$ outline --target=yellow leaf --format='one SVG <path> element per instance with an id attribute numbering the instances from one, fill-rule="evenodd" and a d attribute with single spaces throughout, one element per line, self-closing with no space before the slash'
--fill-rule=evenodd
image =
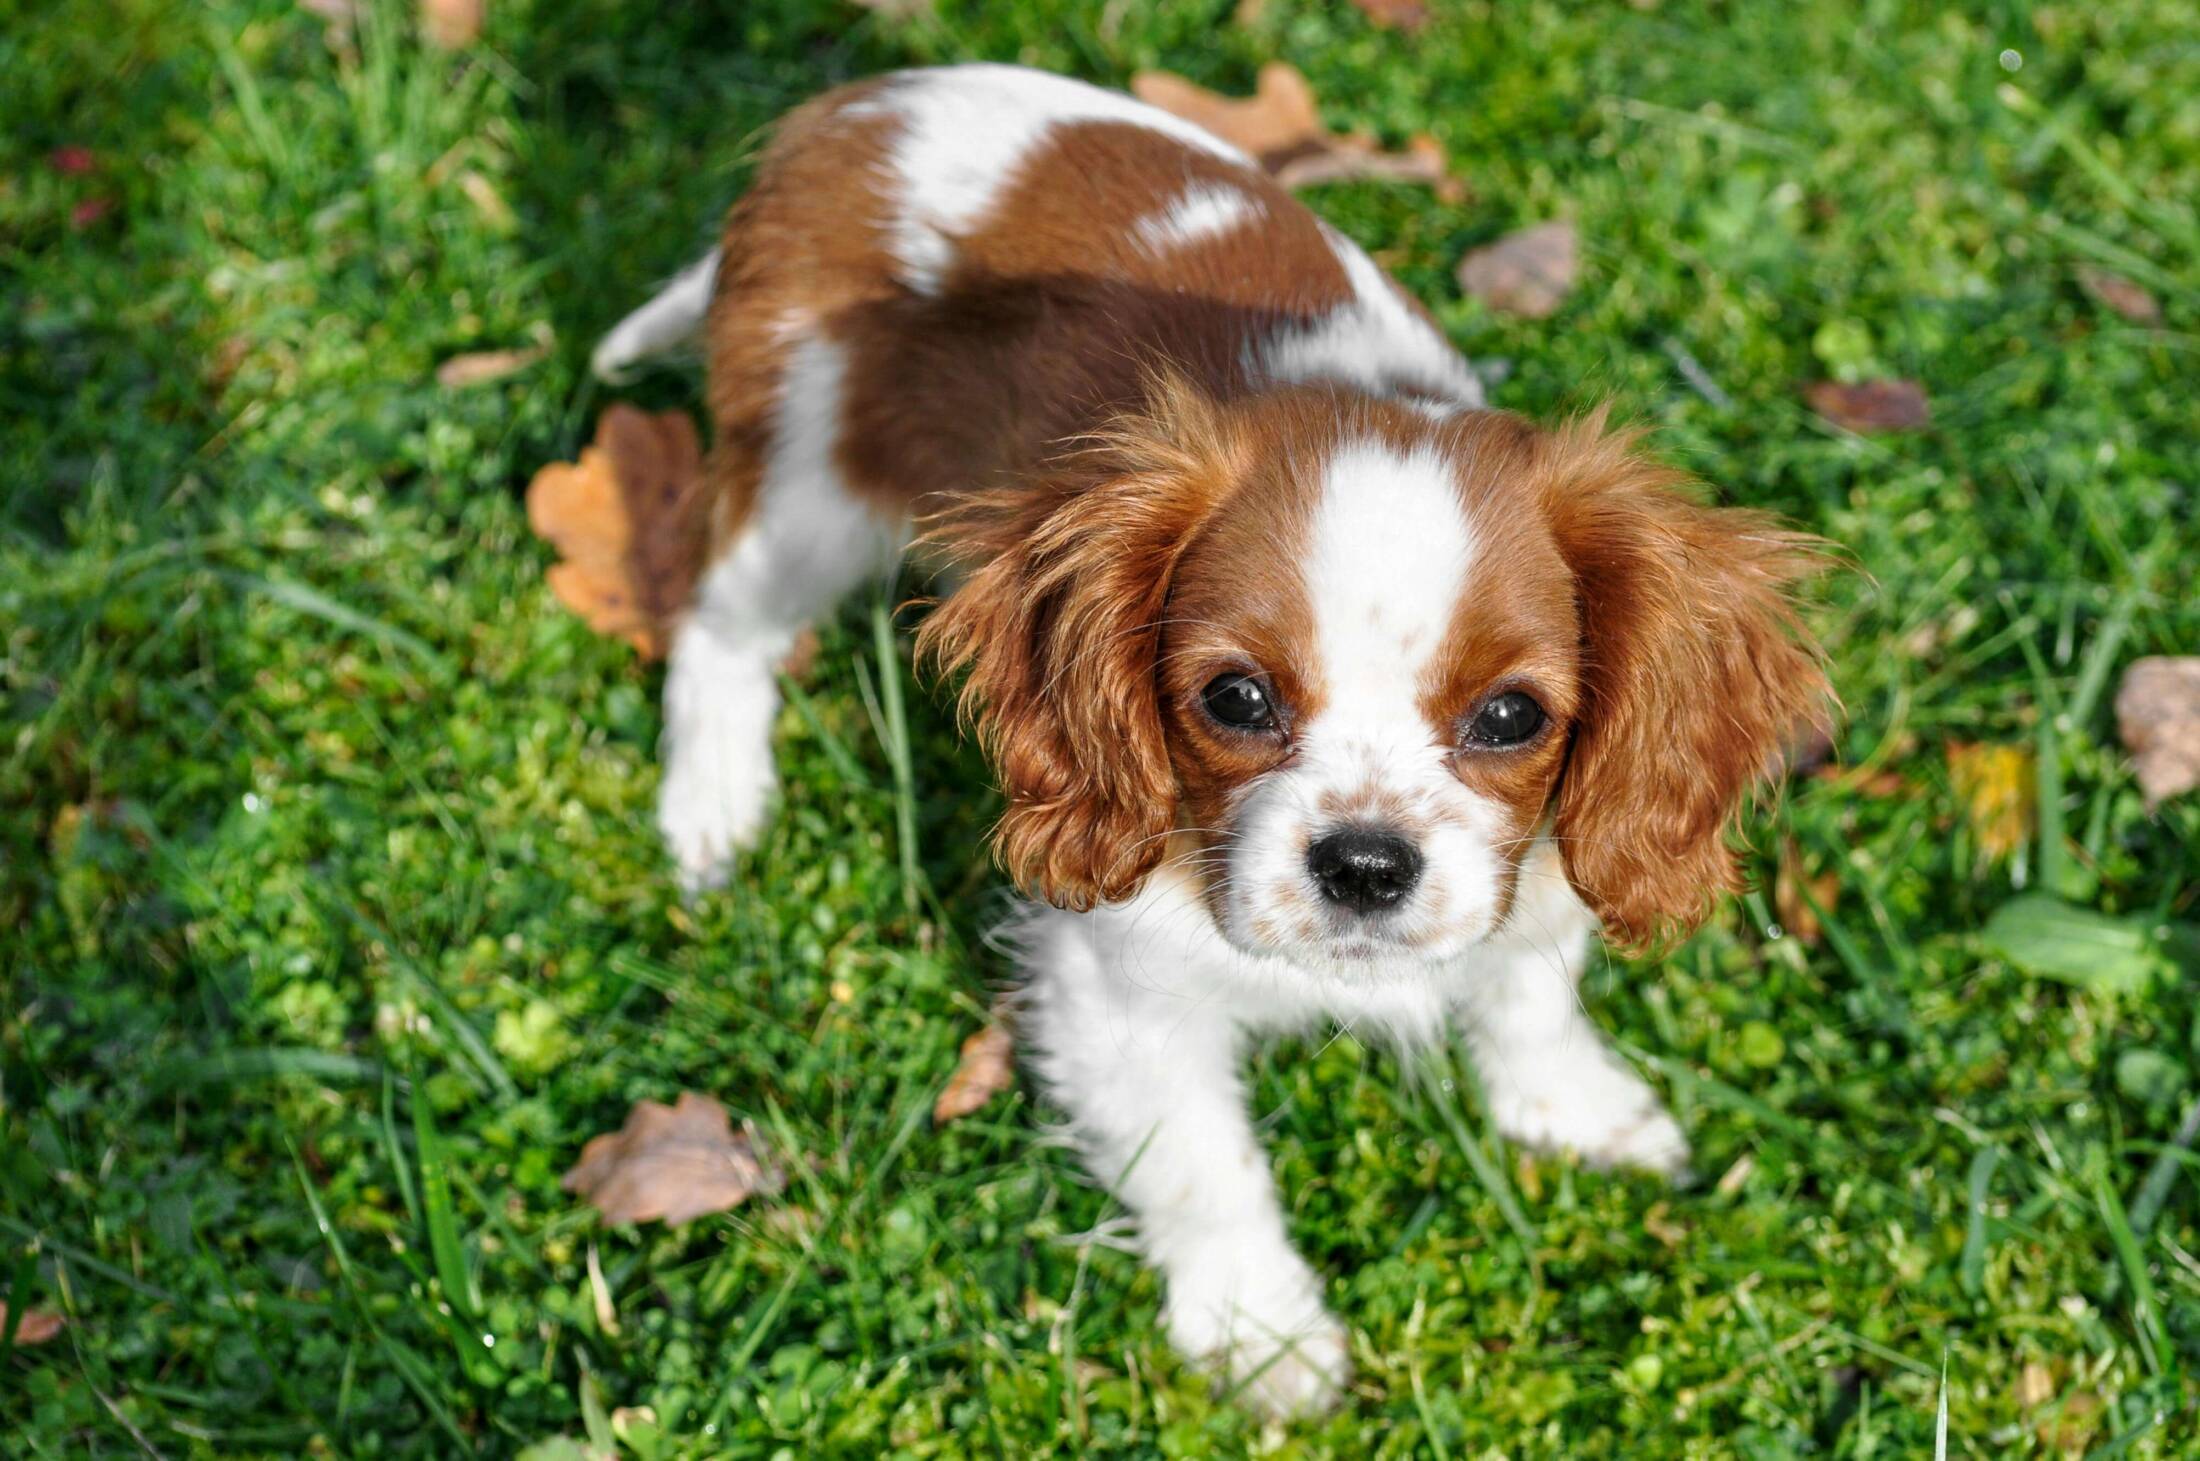
<path id="1" fill-rule="evenodd" d="M 2036 782 L 2031 752 L 2019 746 L 1951 743 L 1946 751 L 1951 783 L 1982 849 L 1994 860 L 2006 859 L 2030 840 L 2036 812 Z"/>

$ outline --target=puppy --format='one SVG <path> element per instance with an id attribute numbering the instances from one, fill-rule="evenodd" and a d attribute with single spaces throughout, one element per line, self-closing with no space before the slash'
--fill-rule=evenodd
<path id="1" fill-rule="evenodd" d="M 1033 905 L 1022 926 L 1022 1046 L 1164 1277 L 1167 1331 L 1182 1355 L 1218 1366 L 1252 1404 L 1283 1414 L 1330 1404 L 1348 1375 L 1347 1332 L 1324 1308 L 1321 1279 L 1293 1249 L 1237 1071 L 1250 1040 L 1334 1021 L 1414 1042 L 1461 1034 L 1501 1132 L 1596 1164 L 1681 1172 L 1688 1145 L 1649 1087 L 1606 1047 L 1575 994 L 1596 931 L 1630 951 L 1691 928 L 1738 878 L 1724 835 L 1789 731 L 1821 714 L 1828 687 L 1788 600 L 1812 546 L 1751 513 L 1705 507 L 1599 417 L 1551 431 L 1485 408 L 1478 380 L 1417 303 L 1227 143 L 1123 96 L 1025 69 L 972 65 L 895 74 L 832 92 L 787 117 L 717 249 L 607 336 L 594 360 L 604 376 L 704 330 L 715 436 L 701 493 L 666 520 L 706 566 L 670 646 L 660 828 L 688 885 L 716 885 L 768 812 L 777 662 L 801 627 L 923 535 L 953 587 L 919 632 L 920 654 L 953 677 L 1006 797 L 994 851 Z"/>

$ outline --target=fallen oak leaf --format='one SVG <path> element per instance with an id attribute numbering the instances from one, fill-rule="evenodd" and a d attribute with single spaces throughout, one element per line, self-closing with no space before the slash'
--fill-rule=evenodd
<path id="1" fill-rule="evenodd" d="M 950 1080 L 936 1100 L 933 1114 L 936 1124 L 944 1124 L 974 1113 L 990 1102 L 993 1097 L 1013 1085 L 1013 1038 L 1007 1026 L 998 1017 L 962 1042 L 959 1063 Z"/>
<path id="2" fill-rule="evenodd" d="M 555 596 L 599 633 L 627 639 L 648 659 L 661 655 L 671 619 L 688 603 L 707 543 L 706 494 L 699 437 L 692 419 L 680 411 L 651 414 L 620 402 L 599 416 L 595 440 L 574 463 L 554 463 L 539 469 L 526 492 L 529 523 L 563 558 L 545 576 Z"/>
<path id="3" fill-rule="evenodd" d="M 1229 98 L 1167 71 L 1142 71 L 1134 75 L 1129 87 L 1137 98 L 1190 122 L 1245 151 L 1270 172 L 1294 157 L 1321 149 L 1328 135 L 1320 121 L 1311 86 L 1297 69 L 1285 62 L 1270 62 L 1260 69 L 1253 98 Z"/>
<path id="4" fill-rule="evenodd" d="M 635 1103 L 621 1131 L 597 1136 L 584 1145 L 579 1162 L 561 1178 L 561 1187 L 591 1203 L 613 1224 L 660 1220 L 675 1228 L 704 1215 L 730 1210 L 755 1193 L 774 1194 L 784 1185 L 784 1175 L 760 1151 L 751 1127 L 733 1130 L 727 1110 L 716 1101 L 693 1092 L 682 1092 L 672 1107 L 645 1098 Z"/>
<path id="5" fill-rule="evenodd" d="M 2080 266 L 2077 271 L 2077 279 L 2082 290 L 2098 303 L 2130 322 L 2151 326 L 2161 324 L 2163 317 L 2160 305 L 2152 293 L 2124 276 L 2094 266 Z"/>
<path id="6" fill-rule="evenodd" d="M 1881 379 L 1848 384 L 1830 381 L 1814 382 L 1804 389 L 1805 400 L 1820 417 L 1846 430 L 1859 433 L 1890 432 L 1921 429 L 1930 424 L 1930 403 L 1920 382 L 1905 379 Z"/>
<path id="7" fill-rule="evenodd" d="M 1463 289 L 1495 310 L 1531 319 L 1545 319 L 1557 310 L 1573 287 L 1577 269 L 1577 235 L 1572 223 L 1560 219 L 1516 232 L 1468 253 L 1458 266 L 1456 278 Z"/>
<path id="8" fill-rule="evenodd" d="M 1441 197 L 1463 190 L 1448 174 L 1444 151 L 1433 137 L 1417 136 L 1403 153 L 1384 153 L 1370 137 L 1332 134 L 1321 122 L 1313 88 L 1301 72 L 1286 62 L 1269 62 L 1257 74 L 1255 94 L 1249 98 L 1231 98 L 1164 71 L 1143 71 L 1133 76 L 1130 90 L 1141 100 L 1192 123 L 1250 154 L 1260 165 L 1286 187 L 1304 187 L 1323 182 L 1370 178 L 1437 184 Z"/>
<path id="9" fill-rule="evenodd" d="M 60 1314 L 51 1310 L 34 1308 L 23 1311 L 16 1327 L 15 1342 L 19 1347 L 43 1344 L 52 1340 L 66 1327 L 67 1320 Z M 0 1301 L 0 1338 L 5 1336 L 10 1320 L 10 1312 L 5 1301 Z"/>
<path id="10" fill-rule="evenodd" d="M 517 373 L 543 360 L 548 355 L 548 345 L 540 343 L 532 346 L 510 349 L 461 353 L 446 359 L 436 368 L 435 379 L 445 389 L 458 389 L 490 383 Z"/>
<path id="11" fill-rule="evenodd" d="M 2125 671 L 2115 701 L 2119 738 L 2130 753 L 2142 792 L 2150 811 L 2167 799 L 2200 786 L 2200 657 L 2152 656 L 2135 661 Z"/>

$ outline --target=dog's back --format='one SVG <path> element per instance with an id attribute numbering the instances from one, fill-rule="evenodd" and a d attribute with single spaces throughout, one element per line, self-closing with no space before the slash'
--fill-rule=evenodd
<path id="1" fill-rule="evenodd" d="M 704 325 L 718 447 L 713 457 L 715 539 L 721 543 L 747 518 L 785 415 L 802 412 L 789 371 L 803 342 L 825 342 L 836 364 L 835 454 L 849 490 L 898 513 L 923 496 L 987 485 L 1138 402 L 1150 376 L 1163 368 L 1220 398 L 1260 383 L 1342 375 L 1358 384 L 1454 406 L 1481 403 L 1476 381 L 1422 313 L 1350 242 L 1326 227 L 1236 148 L 1159 109 L 1080 82 L 1006 66 L 970 65 L 900 73 L 829 92 L 786 117 L 716 251 L 611 333 L 597 354 L 598 373 L 611 374 Z"/>

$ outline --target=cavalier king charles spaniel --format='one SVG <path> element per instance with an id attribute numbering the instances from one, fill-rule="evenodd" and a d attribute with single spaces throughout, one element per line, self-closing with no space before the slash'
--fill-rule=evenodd
<path id="1" fill-rule="evenodd" d="M 1633 951 L 1690 930 L 1739 879 L 1726 838 L 1747 793 L 1829 700 L 1820 661 L 1790 602 L 1816 545 L 1751 512 L 1708 506 L 1599 415 L 1551 430 L 1485 407 L 1479 380 L 1416 301 L 1235 148 L 1174 116 L 1092 86 L 1010 66 L 970 65 L 898 73 L 836 90 L 788 115 L 715 249 L 612 331 L 593 360 L 603 377 L 701 334 L 716 434 L 693 510 L 674 517 L 704 569 L 670 641 L 659 827 L 689 887 L 718 885 L 768 813 L 779 661 L 803 626 L 913 547 L 941 575 L 943 598 L 918 632 L 919 654 L 952 678 L 1006 798 L 994 852 L 1032 904 L 1019 924 L 1019 1044 L 1163 1276 L 1169 1337 L 1272 1413 L 1321 1409 L 1348 1376 L 1347 1335 L 1291 1241 L 1238 1071 L 1249 1042 L 1334 1021 L 1412 1042 L 1462 1037 L 1500 1132 L 1595 1164 L 1681 1173 L 1689 1151 L 1679 1127 L 1583 1013 L 1576 988 L 1596 935 Z"/>

